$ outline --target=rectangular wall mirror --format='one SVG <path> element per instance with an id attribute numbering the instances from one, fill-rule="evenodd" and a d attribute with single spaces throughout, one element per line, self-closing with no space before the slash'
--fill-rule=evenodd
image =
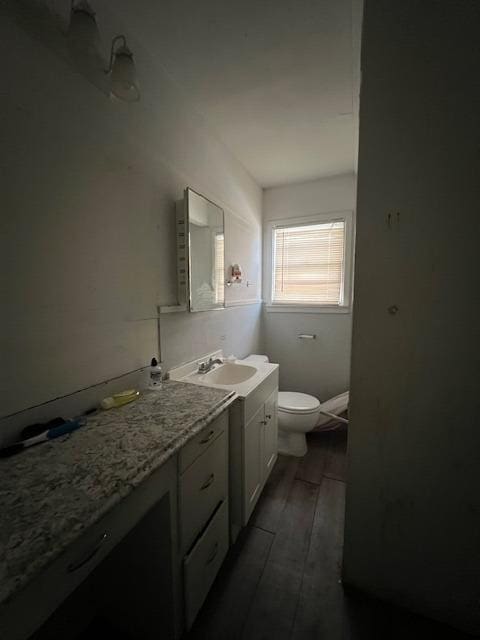
<path id="1" fill-rule="evenodd" d="M 192 312 L 223 308 L 225 304 L 224 235 L 224 213 L 222 208 L 188 187 L 185 191 L 186 214 L 188 234 L 188 276 L 189 308 Z"/>

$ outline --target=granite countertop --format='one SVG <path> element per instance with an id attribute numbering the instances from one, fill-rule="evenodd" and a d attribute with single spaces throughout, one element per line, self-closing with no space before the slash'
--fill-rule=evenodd
<path id="1" fill-rule="evenodd" d="M 168 380 L 159 391 L 146 391 L 136 402 L 90 416 L 87 425 L 67 436 L 27 449 L 13 457 L 0 460 L 0 603 L 9 598 L 52 561 L 90 526 L 96 522 L 228 406 L 235 396 L 234 392 Z"/>

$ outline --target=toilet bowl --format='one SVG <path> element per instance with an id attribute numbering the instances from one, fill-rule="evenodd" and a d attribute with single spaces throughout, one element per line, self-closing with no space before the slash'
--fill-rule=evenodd
<path id="1" fill-rule="evenodd" d="M 306 437 L 305 434 L 310 431 L 317 425 L 320 413 L 320 403 L 318 399 L 310 395 L 294 392 L 279 392 L 278 397 L 278 452 L 285 455 L 289 455 L 301 457 L 305 455 L 307 451 Z"/>

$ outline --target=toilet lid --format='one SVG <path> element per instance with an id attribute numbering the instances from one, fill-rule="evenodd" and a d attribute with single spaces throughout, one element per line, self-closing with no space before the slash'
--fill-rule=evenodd
<path id="1" fill-rule="evenodd" d="M 298 413 L 309 413 L 319 409 L 320 403 L 318 399 L 310 395 L 296 392 L 279 392 L 278 397 L 278 406 L 280 410 Z"/>

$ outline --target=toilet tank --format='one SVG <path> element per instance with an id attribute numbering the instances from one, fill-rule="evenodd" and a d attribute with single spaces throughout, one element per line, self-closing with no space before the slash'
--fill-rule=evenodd
<path id="1" fill-rule="evenodd" d="M 264 355 L 256 354 L 252 354 L 241 360 L 243 362 L 250 363 L 253 365 L 256 363 L 266 363 L 270 362 L 268 356 Z"/>

